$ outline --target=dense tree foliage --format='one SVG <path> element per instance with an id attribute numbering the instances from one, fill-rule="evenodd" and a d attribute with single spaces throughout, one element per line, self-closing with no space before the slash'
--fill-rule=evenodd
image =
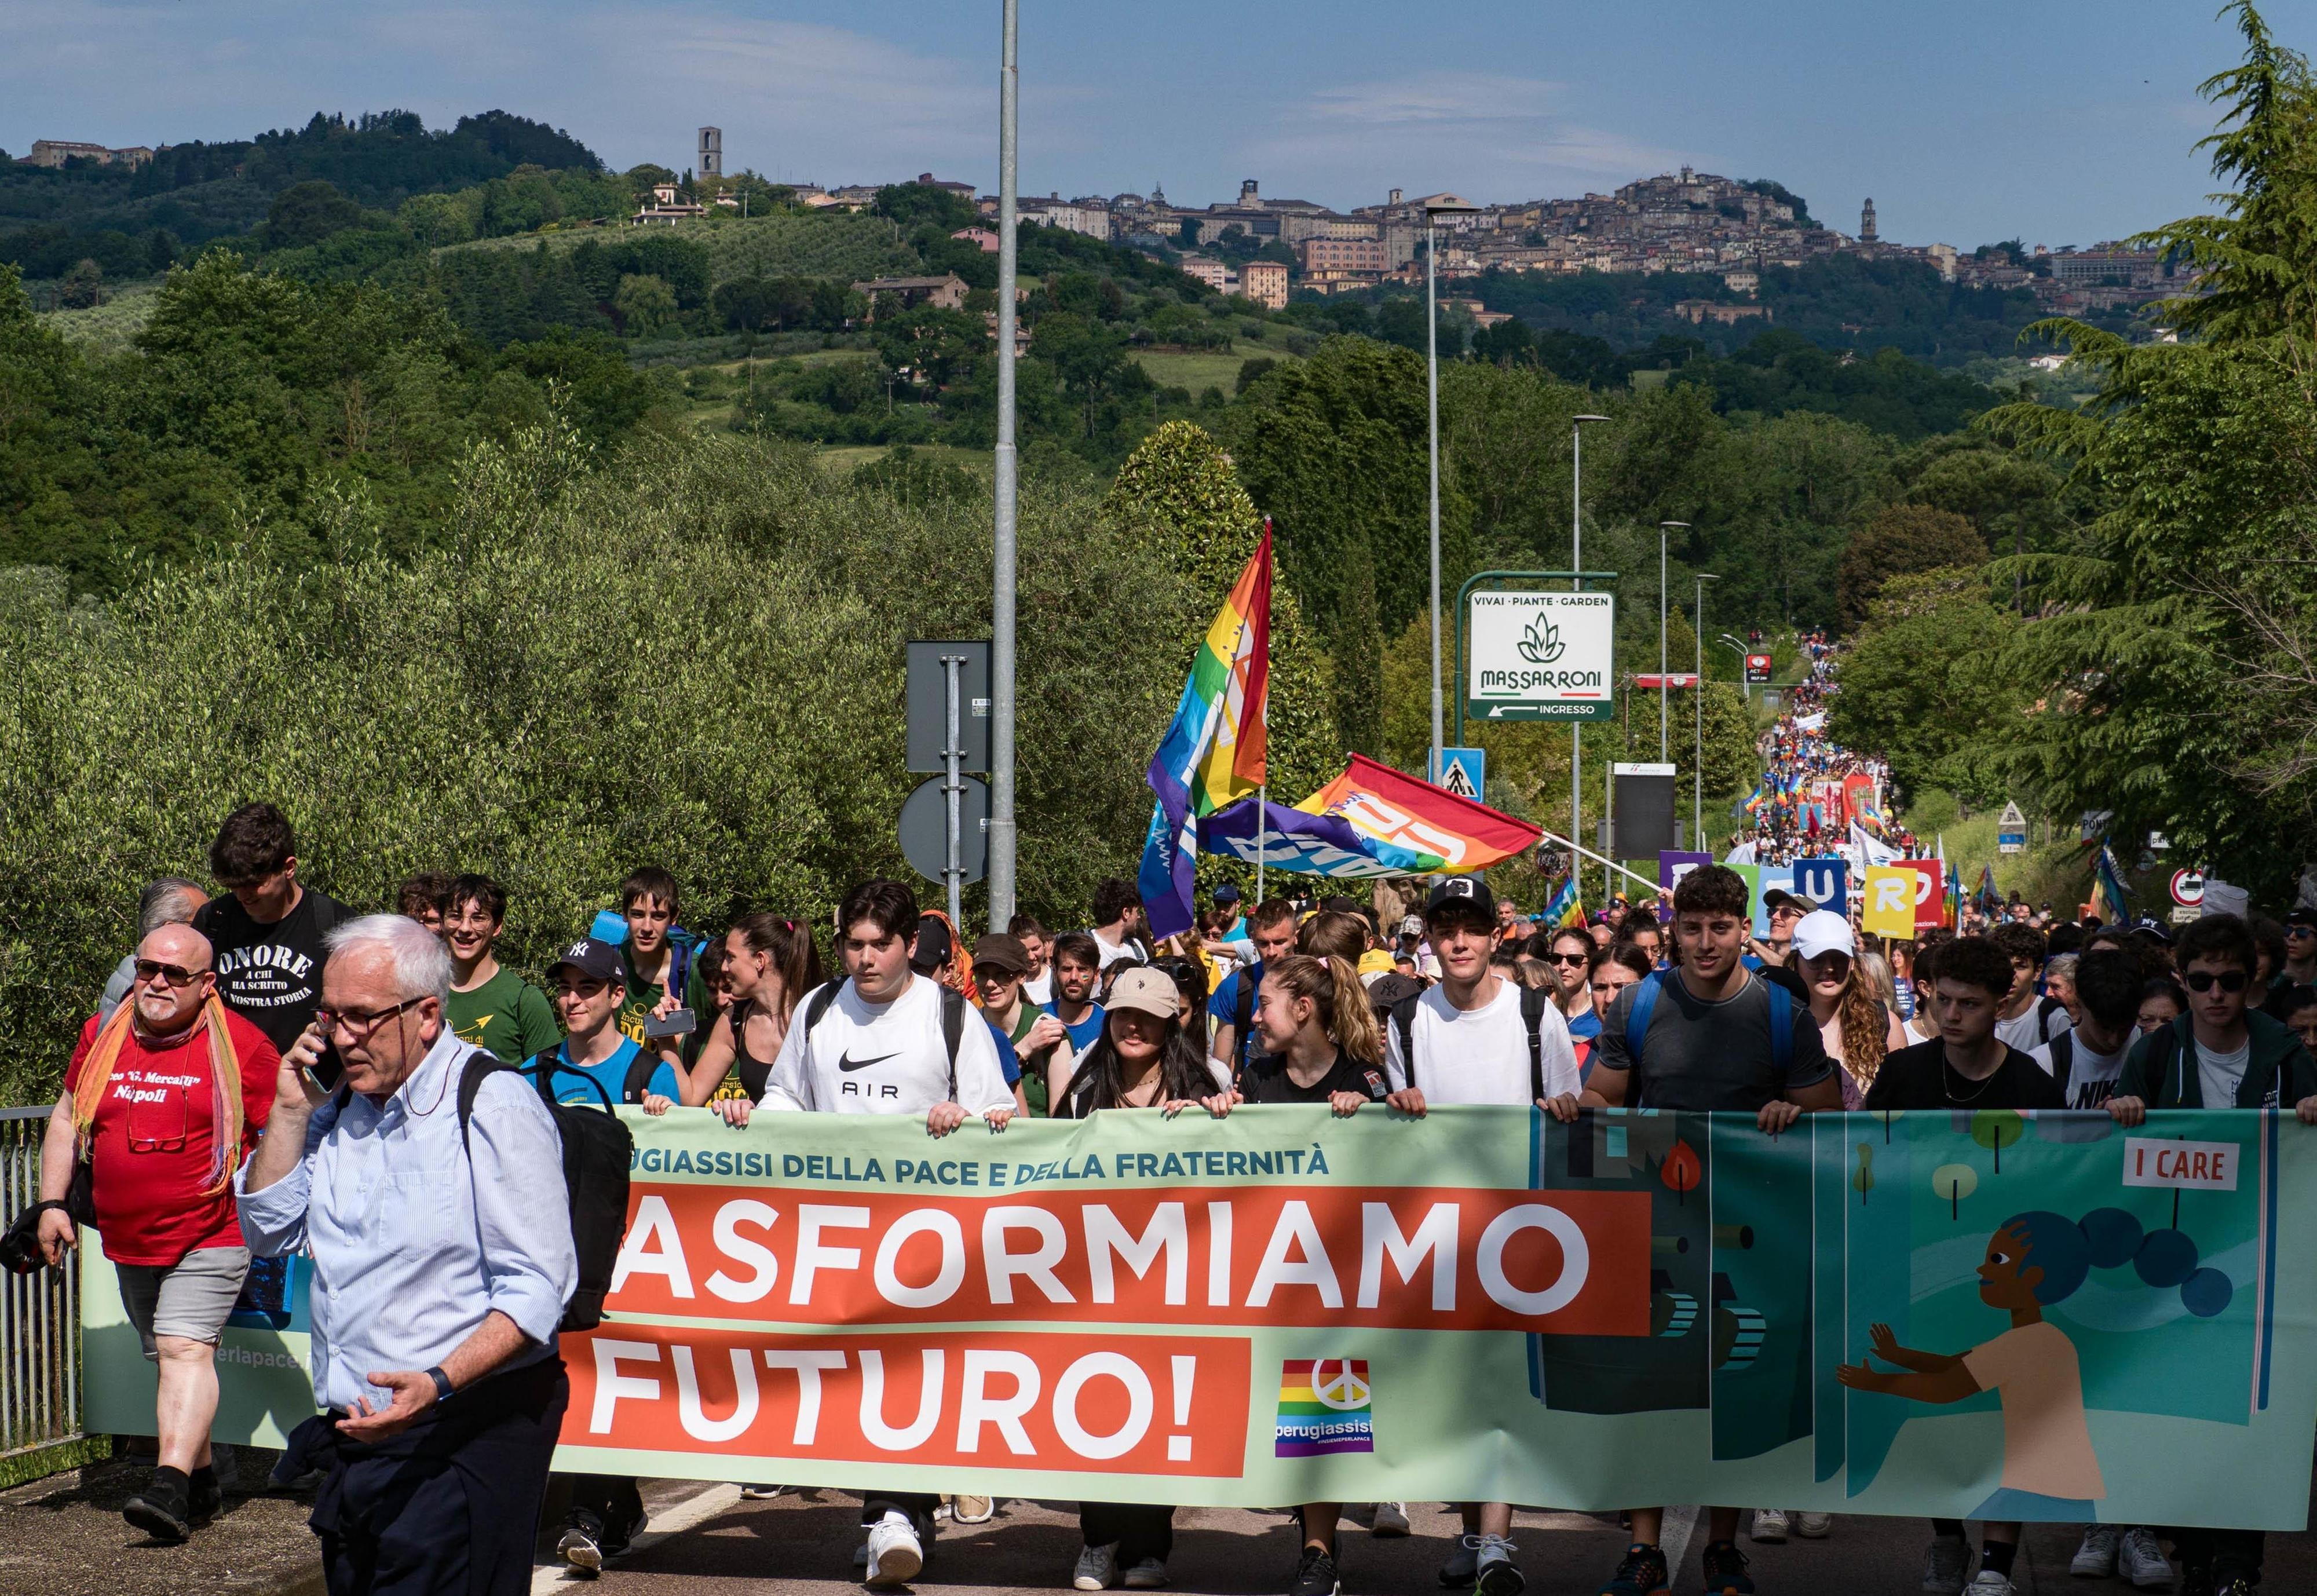
<path id="1" fill-rule="evenodd" d="M 1899 576 L 1953 567 L 1975 568 L 1986 560 L 1988 546 L 1969 520 L 1953 512 L 1920 505 L 1895 505 L 1883 510 L 1847 541 L 1838 568 L 1837 594 L 1839 619 L 1845 630 L 1855 630 L 1866 620 L 1870 607 L 1886 583 Z"/>

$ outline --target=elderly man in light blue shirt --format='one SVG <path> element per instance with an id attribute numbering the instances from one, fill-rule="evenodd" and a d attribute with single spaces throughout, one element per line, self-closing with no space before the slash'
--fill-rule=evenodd
<path id="1" fill-rule="evenodd" d="M 258 1256 L 311 1253 L 312 1382 L 322 1413 L 291 1437 L 291 1451 L 327 1471 L 310 1524 L 321 1535 L 330 1596 L 527 1591 L 536 1520 L 568 1388 L 554 1331 L 577 1281 L 559 1135 L 550 1109 L 517 1073 L 485 1076 L 463 1134 L 458 1111 L 460 1079 L 475 1049 L 452 1036 L 442 1015 L 452 971 L 444 945 L 414 920 L 380 914 L 344 923 L 328 936 L 320 1012 L 283 1059 L 269 1133 L 236 1182 L 245 1237 Z M 342 1085 L 327 1094 L 314 1080 L 328 1044 L 344 1067 Z"/>

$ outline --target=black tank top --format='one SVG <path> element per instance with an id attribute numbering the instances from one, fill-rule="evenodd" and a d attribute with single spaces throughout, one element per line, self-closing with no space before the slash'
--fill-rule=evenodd
<path id="1" fill-rule="evenodd" d="M 732 1029 L 734 1054 L 732 1072 L 751 1101 L 761 1100 L 764 1095 L 773 1061 L 757 1059 L 748 1052 L 746 1037 L 746 1027 L 754 1011 L 754 1000 L 742 1000 L 734 1004 L 729 1012 Z"/>

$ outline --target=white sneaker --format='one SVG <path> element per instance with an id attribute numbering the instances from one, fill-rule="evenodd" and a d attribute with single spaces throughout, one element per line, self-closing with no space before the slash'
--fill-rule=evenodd
<path id="1" fill-rule="evenodd" d="M 1167 1584 L 1166 1563 L 1156 1557 L 1146 1557 L 1127 1569 L 1123 1575 L 1123 1585 L 1129 1590 L 1156 1590 Z"/>
<path id="2" fill-rule="evenodd" d="M 2173 1589 L 2174 1576 L 2172 1565 L 2160 1550 L 2154 1531 L 2147 1527 L 2134 1527 L 2125 1532 L 2118 1546 L 2117 1568 L 2139 1591 L 2169 1592 Z"/>
<path id="3" fill-rule="evenodd" d="M 1077 1560 L 1072 1582 L 1074 1589 L 1086 1592 L 1100 1592 L 1117 1583 L 1117 1547 L 1114 1543 L 1107 1546 L 1084 1546 Z"/>
<path id="4" fill-rule="evenodd" d="M 1969 1596 L 2015 1596 L 2015 1588 L 2011 1580 L 2006 1575 L 1990 1568 L 1982 1568 L 1966 1588 Z"/>
<path id="5" fill-rule="evenodd" d="M 989 1521 L 994 1517 L 995 1498 L 986 1495 L 954 1494 L 949 1499 L 954 1522 L 963 1525 L 977 1525 Z"/>
<path id="6" fill-rule="evenodd" d="M 878 1523 L 871 1527 L 866 1542 L 865 1583 L 874 1586 L 899 1585 L 915 1577 L 924 1567 L 924 1551 L 916 1529 L 907 1514 L 896 1510 L 888 1511 Z"/>
<path id="7" fill-rule="evenodd" d="M 1970 1562 L 1971 1549 L 1960 1538 L 1936 1535 L 1926 1550 L 1920 1589 L 1931 1596 L 1960 1596 L 1964 1585 L 1964 1571 Z"/>
<path id="8" fill-rule="evenodd" d="M 1757 1543 L 1783 1544 L 1788 1538 L 1789 1523 L 1787 1515 L 1783 1510 L 1761 1509 L 1754 1511 L 1749 1538 Z"/>
<path id="9" fill-rule="evenodd" d="M 1411 1528 L 1402 1502 L 1376 1502 L 1370 1529 L 1372 1535 L 1382 1538 L 1403 1538 L 1411 1534 Z"/>
<path id="10" fill-rule="evenodd" d="M 1802 1511 L 1794 1515 L 1794 1532 L 1805 1538 L 1817 1539 L 1829 1538 L 1835 1520 L 1833 1514 L 1823 1512 Z"/>
<path id="11" fill-rule="evenodd" d="M 2082 1578 L 2104 1578 L 2112 1576 L 2117 1570 L 2118 1532 L 2115 1527 L 2096 1524 L 2087 1527 L 2081 1541 L 2070 1564 L 2070 1574 Z"/>

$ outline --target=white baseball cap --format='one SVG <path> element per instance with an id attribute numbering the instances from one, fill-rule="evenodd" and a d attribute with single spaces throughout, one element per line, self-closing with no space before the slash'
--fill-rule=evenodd
<path id="1" fill-rule="evenodd" d="M 1812 958 L 1836 952 L 1855 957 L 1856 949 L 1852 929 L 1846 917 L 1829 910 L 1817 910 L 1804 916 L 1794 927 L 1791 946 L 1798 957 Z"/>

